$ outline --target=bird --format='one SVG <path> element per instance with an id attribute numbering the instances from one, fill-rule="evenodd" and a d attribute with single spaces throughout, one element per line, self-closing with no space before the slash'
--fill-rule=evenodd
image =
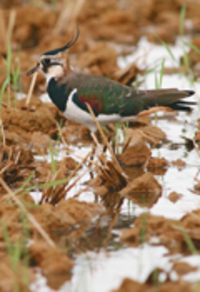
<path id="1" fill-rule="evenodd" d="M 68 120 L 84 125 L 93 133 L 97 130 L 97 127 L 88 105 L 90 106 L 97 120 L 101 126 L 105 126 L 111 123 L 116 123 L 134 120 L 137 114 L 156 106 L 165 107 L 175 110 L 186 111 L 190 111 L 195 102 L 181 100 L 193 95 L 194 91 L 190 90 L 166 89 L 139 90 L 129 86 L 121 84 L 115 81 L 102 76 L 93 75 L 74 71 L 70 64 L 69 59 L 63 56 L 66 51 L 75 44 L 79 36 L 79 29 L 76 33 L 63 47 L 48 51 L 40 55 L 36 66 L 27 72 L 26 75 L 29 76 L 37 71 L 43 75 L 46 79 L 46 86 L 48 95 L 52 101 Z"/>

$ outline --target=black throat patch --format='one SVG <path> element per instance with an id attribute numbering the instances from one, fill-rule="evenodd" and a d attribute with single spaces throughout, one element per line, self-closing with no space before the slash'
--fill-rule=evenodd
<path id="1" fill-rule="evenodd" d="M 73 89 L 69 87 L 68 87 L 66 83 L 60 84 L 53 78 L 51 78 L 49 82 L 47 87 L 47 91 L 52 101 L 58 108 L 61 112 L 63 112 L 65 111 L 67 102 L 69 95 Z"/>

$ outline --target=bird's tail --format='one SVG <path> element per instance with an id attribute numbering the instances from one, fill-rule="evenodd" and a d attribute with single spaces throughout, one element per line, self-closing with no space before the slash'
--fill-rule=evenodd
<path id="1" fill-rule="evenodd" d="M 162 106 L 168 107 L 174 110 L 186 111 L 187 112 L 191 111 L 192 107 L 190 107 L 196 104 L 196 102 L 192 101 L 183 101 L 182 99 L 193 95 L 195 91 L 189 90 L 168 89 L 161 89 L 159 90 L 149 90 L 141 94 L 141 98 L 142 98 L 145 105 L 145 107 Z"/>

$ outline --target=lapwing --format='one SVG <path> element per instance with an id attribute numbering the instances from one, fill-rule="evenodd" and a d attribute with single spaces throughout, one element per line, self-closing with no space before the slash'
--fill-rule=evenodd
<path id="1" fill-rule="evenodd" d="M 166 107 L 176 110 L 185 111 L 190 111 L 191 106 L 196 103 L 181 100 L 194 94 L 194 91 L 190 90 L 167 89 L 147 90 L 141 90 L 121 84 L 105 77 L 75 72 L 71 66 L 68 59 L 63 53 L 73 46 L 79 36 L 79 29 L 76 35 L 63 47 L 51 50 L 44 53 L 40 56 L 36 66 L 27 72 L 27 77 L 37 71 L 43 74 L 46 79 L 47 92 L 52 101 L 63 114 L 68 119 L 83 125 L 90 129 L 91 133 L 97 130 L 96 124 L 88 108 L 87 104 L 89 104 L 101 126 L 105 126 L 111 123 L 116 123 L 134 120 L 136 115 L 143 111 L 155 106 Z"/>

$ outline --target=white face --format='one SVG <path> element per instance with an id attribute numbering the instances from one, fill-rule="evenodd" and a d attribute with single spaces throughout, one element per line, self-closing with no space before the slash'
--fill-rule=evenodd
<path id="1" fill-rule="evenodd" d="M 59 65 L 51 65 L 50 68 L 49 66 L 45 72 L 40 66 L 38 70 L 38 71 L 44 75 L 46 79 L 47 83 L 49 82 L 51 78 L 55 78 L 56 79 L 64 75 L 64 70 L 63 66 Z"/>
<path id="2" fill-rule="evenodd" d="M 44 75 L 48 83 L 51 78 L 55 78 L 55 79 L 60 77 L 63 76 L 64 72 L 64 67 L 65 63 L 64 60 L 57 57 L 50 57 L 50 58 L 42 56 L 39 62 L 38 71 Z"/>

